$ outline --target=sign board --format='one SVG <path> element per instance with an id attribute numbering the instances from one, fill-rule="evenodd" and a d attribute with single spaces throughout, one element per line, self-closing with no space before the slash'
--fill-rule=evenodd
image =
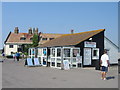
<path id="1" fill-rule="evenodd" d="M 96 47 L 96 42 L 91 42 L 85 41 L 84 43 L 84 47 Z"/>
<path id="2" fill-rule="evenodd" d="M 91 65 L 91 48 L 84 48 L 84 65 Z"/>
<path id="3" fill-rule="evenodd" d="M 82 56 L 77 56 L 76 58 L 76 62 L 81 63 L 82 63 Z"/>
<path id="4" fill-rule="evenodd" d="M 69 64 L 69 60 L 63 60 L 64 70 L 66 70 L 70 69 Z"/>
<path id="5" fill-rule="evenodd" d="M 42 56 L 42 49 L 40 48 L 38 48 L 38 55 L 41 56 Z"/>

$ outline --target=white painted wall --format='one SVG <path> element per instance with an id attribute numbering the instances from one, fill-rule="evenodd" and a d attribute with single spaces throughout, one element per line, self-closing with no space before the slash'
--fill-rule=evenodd
<path id="1" fill-rule="evenodd" d="M 5 55 L 11 55 L 11 52 L 17 52 L 18 48 L 18 45 L 13 45 L 13 48 L 9 48 L 9 45 L 5 45 L 4 47 Z"/>
<path id="2" fill-rule="evenodd" d="M 109 50 L 108 54 L 110 59 L 110 64 L 117 64 L 118 62 L 118 48 L 112 43 L 108 40 L 109 39 L 104 38 L 105 41 L 104 42 L 105 46 L 104 44 L 106 50 L 107 48 Z"/>
<path id="3" fill-rule="evenodd" d="M 120 58 L 120 51 L 118 54 L 118 58 Z"/>

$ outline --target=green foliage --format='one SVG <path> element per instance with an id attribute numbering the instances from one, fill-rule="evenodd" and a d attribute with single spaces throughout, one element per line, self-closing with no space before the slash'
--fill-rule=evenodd
<path id="1" fill-rule="evenodd" d="M 37 34 L 35 34 L 33 35 L 32 44 L 28 44 L 24 45 L 24 49 L 23 52 L 24 50 L 24 55 L 26 55 L 27 57 L 28 53 L 28 49 L 33 47 L 37 47 L 39 42 L 39 39 Z"/>
<path id="2" fill-rule="evenodd" d="M 24 45 L 24 50 L 23 50 L 25 55 L 28 55 L 28 49 L 32 47 L 32 44 L 26 44 L 28 45 Z"/>
<path id="3" fill-rule="evenodd" d="M 32 41 L 33 41 L 32 45 L 33 47 L 37 47 L 39 42 L 39 39 L 37 34 L 34 34 L 33 37 Z"/>

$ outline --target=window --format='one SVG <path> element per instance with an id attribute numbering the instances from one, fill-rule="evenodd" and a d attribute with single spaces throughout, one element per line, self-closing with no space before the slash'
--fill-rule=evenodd
<path id="1" fill-rule="evenodd" d="M 61 49 L 57 49 L 57 57 L 60 57 L 61 55 Z"/>
<path id="2" fill-rule="evenodd" d="M 21 37 L 20 40 L 26 40 L 26 38 L 25 37 Z"/>
<path id="3" fill-rule="evenodd" d="M 97 50 L 93 50 L 93 56 L 97 56 Z"/>
<path id="4" fill-rule="evenodd" d="M 20 48 L 18 48 L 18 52 L 22 52 L 22 49 Z"/>
<path id="5" fill-rule="evenodd" d="M 13 45 L 9 45 L 9 48 L 13 48 Z"/>
<path id="6" fill-rule="evenodd" d="M 79 53 L 79 49 L 73 49 L 73 57 L 76 57 L 78 53 L 79 56 L 80 54 Z"/>
<path id="7" fill-rule="evenodd" d="M 47 38 L 42 38 L 42 40 L 47 40 Z"/>
<path id="8" fill-rule="evenodd" d="M 53 38 L 49 38 L 49 40 L 55 39 Z"/>
<path id="9" fill-rule="evenodd" d="M 43 55 L 46 56 L 47 54 L 47 53 L 46 49 L 43 49 Z"/>
<path id="10" fill-rule="evenodd" d="M 99 59 L 99 48 L 93 48 L 92 53 L 92 59 L 94 60 L 95 59 Z"/>
<path id="11" fill-rule="evenodd" d="M 35 50 L 33 48 L 32 50 L 32 55 L 34 55 L 35 54 Z"/>
<path id="12" fill-rule="evenodd" d="M 51 55 L 53 56 L 51 57 L 55 57 L 55 49 L 52 49 Z"/>
<path id="13" fill-rule="evenodd" d="M 30 40 L 33 40 L 33 38 L 30 38 Z"/>
<path id="14" fill-rule="evenodd" d="M 70 49 L 64 49 L 64 57 L 70 57 Z"/>
<path id="15" fill-rule="evenodd" d="M 31 49 L 28 50 L 30 50 L 29 54 L 31 55 Z"/>

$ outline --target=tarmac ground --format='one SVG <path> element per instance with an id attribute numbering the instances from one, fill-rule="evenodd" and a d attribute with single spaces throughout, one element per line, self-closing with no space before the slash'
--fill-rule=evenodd
<path id="1" fill-rule="evenodd" d="M 7 59 L 3 61 L 5 62 L 0 62 L 1 65 L 2 63 L 2 88 L 118 88 L 118 67 L 116 66 L 111 66 L 107 74 L 107 80 L 101 80 L 101 73 L 99 70 L 95 70 L 95 68 L 93 67 L 79 68 L 67 70 L 62 70 L 49 67 L 43 67 L 45 66 L 37 67 L 30 67 L 24 66 L 24 60 L 16 61 L 15 61 L 12 59 Z"/>

